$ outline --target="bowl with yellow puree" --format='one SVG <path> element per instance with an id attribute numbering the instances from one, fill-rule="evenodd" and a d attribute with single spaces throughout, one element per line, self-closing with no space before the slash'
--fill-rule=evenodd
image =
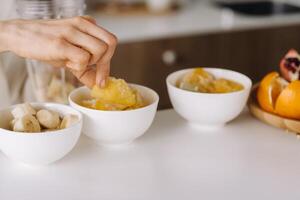
<path id="1" fill-rule="evenodd" d="M 169 96 L 172 104 L 176 112 L 193 126 L 203 129 L 213 129 L 222 127 L 227 123 L 237 117 L 241 112 L 245 106 L 251 89 L 252 83 L 250 79 L 247 76 L 237 72 L 225 69 L 215 68 L 192 68 L 190 69 L 186 69 L 174 72 L 169 75 L 166 80 Z"/>
<path id="2" fill-rule="evenodd" d="M 106 86 L 102 88 L 95 86 L 91 89 L 84 87 L 79 88 L 70 93 L 69 100 L 71 106 L 82 113 L 84 121 L 83 129 L 83 133 L 94 140 L 99 144 L 106 146 L 118 146 L 131 143 L 135 139 L 144 134 L 151 125 L 155 116 L 157 109 L 159 98 L 158 94 L 152 89 L 139 85 L 126 83 L 123 79 L 119 79 L 112 77 L 110 77 L 107 82 Z"/>

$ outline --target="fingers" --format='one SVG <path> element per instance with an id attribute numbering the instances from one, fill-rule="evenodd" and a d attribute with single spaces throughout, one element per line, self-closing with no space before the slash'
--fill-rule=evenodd
<path id="1" fill-rule="evenodd" d="M 113 55 L 116 48 L 117 42 L 117 38 L 111 33 L 101 27 L 96 25 L 96 21 L 92 18 L 88 16 L 84 16 L 82 17 L 78 17 L 67 19 L 62 22 L 67 25 L 62 28 L 63 39 L 69 43 L 64 49 L 62 48 L 60 52 L 64 52 L 66 62 L 66 66 L 72 69 L 73 74 L 83 83 L 89 87 L 94 86 L 91 84 L 96 84 L 104 88 L 107 77 L 109 76 L 111 59 Z M 93 64 L 97 65 L 96 69 L 91 70 L 91 69 L 86 70 L 88 66 Z M 57 24 L 62 21 L 56 21 L 53 23 Z"/>
<path id="2" fill-rule="evenodd" d="M 55 58 L 60 57 L 61 60 L 66 60 L 66 67 L 79 71 L 82 71 L 88 66 L 91 55 L 85 50 L 75 46 L 66 41 L 62 39 L 57 39 L 53 41 L 53 51 L 56 51 L 56 55 L 59 55 Z M 54 57 L 53 60 L 55 60 Z"/>
<path id="3" fill-rule="evenodd" d="M 114 53 L 117 43 L 117 38 L 113 34 L 102 28 L 94 24 L 90 18 L 86 17 L 76 17 L 78 18 L 74 18 L 73 23 L 79 30 L 103 41 L 107 44 L 107 49 L 105 53 L 102 58 L 98 61 L 97 66 L 97 74 L 96 83 L 102 88 L 105 84 L 105 80 L 109 74 L 110 62 L 111 59 Z"/>
<path id="4" fill-rule="evenodd" d="M 101 87 L 105 87 L 106 83 L 106 80 L 109 75 L 110 71 L 110 63 L 100 64 L 102 63 L 97 63 L 96 80 L 96 84 Z"/>
<path id="5" fill-rule="evenodd" d="M 96 81 L 96 69 L 92 67 L 89 67 L 84 70 L 85 71 L 81 71 L 71 70 L 71 71 L 76 78 L 83 84 L 90 88 L 91 88 L 95 85 Z"/>
<path id="6" fill-rule="evenodd" d="M 94 24 L 89 21 L 84 19 L 85 18 L 77 17 L 79 18 L 74 18 L 76 19 L 74 23 L 74 25 L 78 27 L 81 31 L 86 33 L 103 41 L 108 45 L 108 49 L 107 49 L 106 53 L 101 60 L 102 60 L 102 63 L 109 63 L 114 53 L 117 43 L 117 38 L 113 34 L 102 28 Z"/>
<path id="7" fill-rule="evenodd" d="M 91 54 L 91 58 L 88 65 L 92 65 L 97 63 L 105 54 L 108 48 L 107 44 L 101 40 L 87 34 L 80 32 L 82 31 L 77 30 L 74 28 L 69 28 L 71 29 L 66 29 L 63 34 L 64 38 L 71 43 L 76 46 L 80 47 L 84 49 Z"/>
<path id="8" fill-rule="evenodd" d="M 97 64 L 96 69 L 92 67 L 89 67 L 82 71 L 72 70 L 71 71 L 76 78 L 82 83 L 88 87 L 91 88 L 97 83 L 100 87 L 104 87 L 106 83 L 107 77 L 109 76 L 110 70 L 109 63 L 103 65 Z"/>

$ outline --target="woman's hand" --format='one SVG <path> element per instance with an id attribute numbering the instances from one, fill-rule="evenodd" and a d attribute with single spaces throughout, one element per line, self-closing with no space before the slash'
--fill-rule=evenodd
<path id="1" fill-rule="evenodd" d="M 75 18 L 56 20 L 17 20 L 5 21 L 0 23 L 0 51 L 11 51 L 22 57 L 39 60 L 42 61 L 47 62 L 57 67 L 63 67 L 65 66 L 70 69 L 73 73 L 81 82 L 91 88 L 95 83 L 102 87 L 105 85 L 105 81 L 109 74 L 110 68 L 110 61 L 114 53 L 117 43 L 117 39 L 113 34 L 98 26 L 92 18 L 88 17 L 75 17 Z M 96 69 L 89 66 L 96 64 Z"/>

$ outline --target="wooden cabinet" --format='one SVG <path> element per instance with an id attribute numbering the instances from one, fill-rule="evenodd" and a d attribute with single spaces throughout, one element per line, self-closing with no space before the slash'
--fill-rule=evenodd
<path id="1" fill-rule="evenodd" d="M 191 67 L 220 67 L 235 70 L 243 73 L 247 75 L 255 82 L 261 79 L 265 73 L 276 69 L 281 58 L 291 47 L 300 50 L 300 24 L 298 25 L 269 28 L 246 30 L 241 31 L 213 33 L 205 35 L 194 35 L 190 36 L 149 41 L 124 44 L 119 45 L 112 63 L 112 74 L 117 77 L 122 77 L 131 82 L 145 85 L 152 88 L 158 92 L 160 96 L 160 101 L 159 108 L 162 109 L 171 107 L 169 100 L 165 83 L 165 79 L 169 73 L 181 69 Z"/>

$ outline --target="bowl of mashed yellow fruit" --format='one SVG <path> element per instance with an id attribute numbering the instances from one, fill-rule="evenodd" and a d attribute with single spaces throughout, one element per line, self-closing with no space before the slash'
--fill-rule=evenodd
<path id="1" fill-rule="evenodd" d="M 168 91 L 171 102 L 176 112 L 194 126 L 201 128 L 216 128 L 223 127 L 228 122 L 237 117 L 241 112 L 246 104 L 251 89 L 252 83 L 248 77 L 240 73 L 226 69 L 212 68 L 193 68 L 191 69 L 184 69 L 170 74 L 166 79 Z"/>
<path id="2" fill-rule="evenodd" d="M 130 143 L 137 138 L 145 133 L 151 125 L 155 116 L 157 109 L 159 98 L 158 94 L 150 88 L 134 84 L 128 84 L 122 79 L 118 79 L 110 77 L 107 82 L 106 86 L 102 88 L 95 86 L 91 89 L 84 87 L 76 89 L 70 94 L 69 101 L 71 106 L 82 113 L 84 118 L 83 133 L 94 140 L 99 144 L 106 146 L 117 146 Z"/>

